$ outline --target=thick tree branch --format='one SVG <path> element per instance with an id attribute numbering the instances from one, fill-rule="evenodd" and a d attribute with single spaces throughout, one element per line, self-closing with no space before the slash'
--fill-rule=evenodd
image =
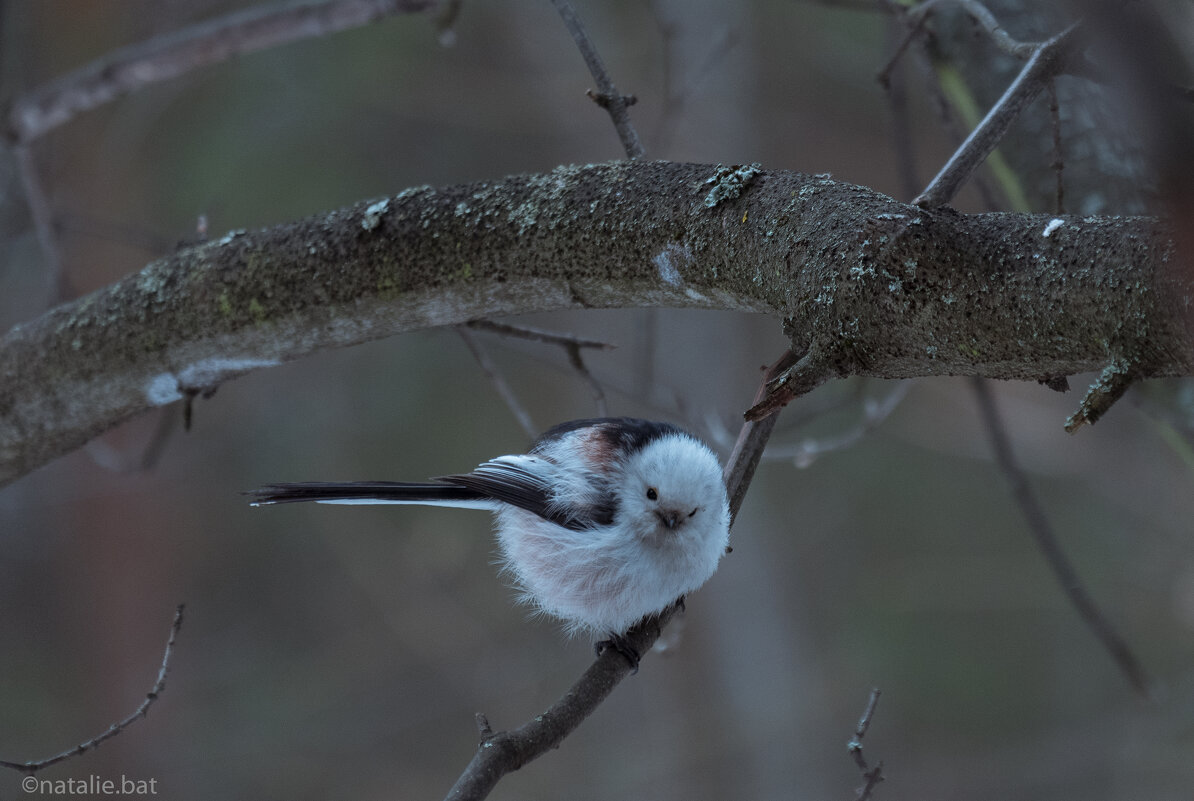
<path id="1" fill-rule="evenodd" d="M 1001 214 L 963 215 L 949 209 L 924 210 L 824 176 L 663 162 L 616 162 L 443 188 L 417 187 L 377 201 L 254 232 L 234 232 L 156 261 L 140 272 L 11 330 L 0 342 L 0 483 L 12 480 L 137 413 L 212 389 L 226 379 L 325 349 L 471 319 L 554 309 L 665 306 L 764 312 L 782 319 L 794 351 L 805 354 L 780 384 L 804 391 L 830 378 L 855 374 L 894 378 L 934 375 L 966 375 L 1035 380 L 1101 369 L 1110 364 L 1133 379 L 1194 373 L 1194 340 L 1189 313 L 1194 277 L 1174 266 L 1170 232 L 1155 219 Z"/>

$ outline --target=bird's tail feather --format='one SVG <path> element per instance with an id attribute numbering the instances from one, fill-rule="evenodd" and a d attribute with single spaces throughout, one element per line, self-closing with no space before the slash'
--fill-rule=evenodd
<path id="1" fill-rule="evenodd" d="M 489 509 L 494 508 L 494 502 L 475 490 L 447 483 L 367 482 L 303 482 L 271 484 L 244 493 L 252 498 L 251 504 L 255 506 L 300 502 L 315 502 L 337 504 L 412 504 Z"/>

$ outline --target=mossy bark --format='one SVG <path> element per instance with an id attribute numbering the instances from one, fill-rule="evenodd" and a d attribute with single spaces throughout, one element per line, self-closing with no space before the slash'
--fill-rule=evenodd
<path id="1" fill-rule="evenodd" d="M 0 483 L 7 482 L 139 412 L 213 387 L 246 372 L 312 353 L 416 329 L 488 317 L 556 309 L 661 306 L 741 310 L 773 314 L 806 360 L 811 386 L 828 377 L 858 374 L 887 377 L 963 374 L 1015 379 L 1047 379 L 1119 364 L 1134 377 L 1190 374 L 1194 365 L 1190 311 L 1194 277 L 1176 266 L 1169 233 L 1156 219 L 1002 214 L 964 215 L 948 210 L 926 211 L 824 176 L 660 161 L 561 167 L 548 173 L 442 188 L 423 187 L 258 232 L 235 232 L 152 263 L 138 273 L 11 330 L 0 343 Z"/>

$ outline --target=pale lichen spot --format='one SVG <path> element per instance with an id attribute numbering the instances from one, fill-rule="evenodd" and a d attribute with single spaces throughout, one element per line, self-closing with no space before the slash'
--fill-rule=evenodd
<path id="1" fill-rule="evenodd" d="M 724 202 L 736 199 L 749 187 L 762 172 L 762 167 L 760 163 L 753 163 L 749 165 L 738 165 L 730 167 L 719 164 L 713 176 L 707 179 L 703 184 L 713 186 L 704 200 L 704 205 L 709 208 L 713 208 Z"/>
<path id="2" fill-rule="evenodd" d="M 1064 221 L 1059 218 L 1054 218 L 1047 224 L 1042 233 L 1042 237 L 1047 238 L 1062 225 Z"/>
<path id="3" fill-rule="evenodd" d="M 422 185 L 420 186 L 410 187 L 399 192 L 394 199 L 397 201 L 403 201 L 423 192 L 433 193 L 434 191 L 433 187 L 429 185 Z"/>
<path id="4" fill-rule="evenodd" d="M 538 220 L 538 209 L 535 203 L 528 201 L 519 205 L 508 214 L 508 221 L 512 224 L 517 225 L 519 235 L 525 234 L 527 230 L 535 226 Z"/>
<path id="5" fill-rule="evenodd" d="M 362 228 L 368 231 L 376 229 L 380 223 L 383 216 L 389 208 L 389 198 L 375 202 L 366 208 L 362 217 L 361 224 Z"/>
<path id="6" fill-rule="evenodd" d="M 214 388 L 224 381 L 255 369 L 274 366 L 280 363 L 277 359 L 212 357 L 191 364 L 176 372 L 162 372 L 151 377 L 146 383 L 144 389 L 146 400 L 150 405 L 160 406 L 182 399 L 185 392 Z"/>
<path id="7" fill-rule="evenodd" d="M 658 253 L 653 257 L 652 261 L 656 268 L 658 274 L 663 282 L 672 286 L 677 286 L 682 282 L 681 270 L 688 267 L 693 259 L 691 251 L 687 246 L 676 243 L 669 243 Z"/>
<path id="8" fill-rule="evenodd" d="M 153 406 L 161 406 L 179 400 L 183 397 L 179 387 L 177 378 L 174 374 L 166 372 L 158 374 L 150 378 L 145 387 L 145 394 L 147 402 Z"/>

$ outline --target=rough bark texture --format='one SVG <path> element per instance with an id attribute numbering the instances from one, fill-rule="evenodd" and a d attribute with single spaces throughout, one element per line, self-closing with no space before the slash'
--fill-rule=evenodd
<path id="1" fill-rule="evenodd" d="M 810 354 L 802 368 L 811 386 L 828 377 L 858 374 L 887 377 L 963 374 L 1015 379 L 1044 379 L 1113 366 L 1129 378 L 1191 374 L 1194 358 L 1189 312 L 1194 280 L 1176 268 L 1169 233 L 1153 218 L 1077 217 L 926 211 L 824 176 L 694 164 L 623 162 L 558 168 L 552 172 L 437 189 L 419 186 L 389 198 L 254 232 L 236 232 L 153 263 L 137 274 L 14 328 L 0 342 L 0 483 L 8 482 L 141 411 L 210 389 L 239 374 L 329 348 L 422 328 L 484 317 L 565 308 L 672 306 L 765 312 L 782 319 L 795 349 Z"/>

